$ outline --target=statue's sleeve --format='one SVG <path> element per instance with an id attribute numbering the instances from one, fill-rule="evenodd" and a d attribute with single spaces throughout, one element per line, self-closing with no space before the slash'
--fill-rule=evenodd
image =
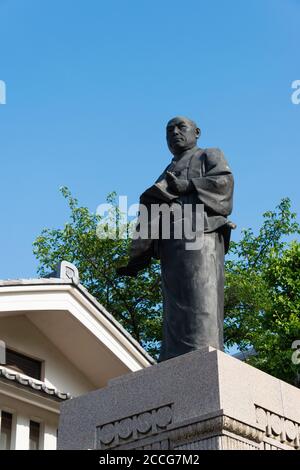
<path id="1" fill-rule="evenodd" d="M 205 211 L 215 214 L 221 215 L 226 217 L 231 213 L 232 209 L 233 194 L 234 182 L 232 173 L 222 151 L 219 149 L 215 148 L 205 150 L 204 159 L 203 177 L 196 178 L 191 179 L 198 194 L 199 201 L 204 204 Z"/>
<path id="2" fill-rule="evenodd" d="M 137 272 L 143 269 L 149 265 L 153 257 L 158 258 L 157 249 L 157 242 L 151 239 L 149 234 L 151 233 L 151 204 L 161 204 L 165 203 L 170 204 L 173 200 L 178 198 L 178 196 L 169 190 L 165 175 L 170 165 L 164 170 L 164 171 L 160 177 L 156 180 L 155 184 L 150 187 L 141 195 L 139 213 L 141 213 L 141 204 L 147 209 L 148 238 L 143 238 L 137 237 L 132 239 L 128 264 L 127 263 L 127 268 Z M 138 233 L 140 230 L 140 223 L 139 221 L 136 227 Z"/>

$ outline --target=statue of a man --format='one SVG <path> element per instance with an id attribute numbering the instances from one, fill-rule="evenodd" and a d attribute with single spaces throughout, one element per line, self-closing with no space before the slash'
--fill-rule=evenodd
<path id="1" fill-rule="evenodd" d="M 184 117 L 175 117 L 168 122 L 166 132 L 168 146 L 174 158 L 153 186 L 146 190 L 141 196 L 140 203 L 149 208 L 155 204 L 166 204 L 170 207 L 175 204 L 183 206 L 190 205 L 194 214 L 197 206 L 202 205 L 204 221 L 201 247 L 197 249 L 187 249 L 187 240 L 184 235 L 180 238 L 174 236 L 174 218 L 170 220 L 171 229 L 169 238 L 160 237 L 156 240 L 150 239 L 133 239 L 129 262 L 126 267 L 119 268 L 118 274 L 135 276 L 138 271 L 149 265 L 152 257 L 160 259 L 163 297 L 163 339 L 159 361 L 162 361 L 209 345 L 223 350 L 224 268 L 224 255 L 228 248 L 231 229 L 234 225 L 226 219 L 232 210 L 233 186 L 233 176 L 222 152 L 216 148 L 202 149 L 197 146 L 197 140 L 200 136 L 200 130 L 192 120 Z"/>

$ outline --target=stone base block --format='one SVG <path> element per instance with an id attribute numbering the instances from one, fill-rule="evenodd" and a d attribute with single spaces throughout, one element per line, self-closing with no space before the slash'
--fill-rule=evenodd
<path id="1" fill-rule="evenodd" d="M 205 348 L 164 362 L 110 381 L 107 387 L 87 394 L 62 404 L 58 441 L 58 449 L 166 449 L 170 450 L 241 449 L 253 450 L 282 449 L 291 450 L 300 448 L 300 390 L 213 348 Z"/>

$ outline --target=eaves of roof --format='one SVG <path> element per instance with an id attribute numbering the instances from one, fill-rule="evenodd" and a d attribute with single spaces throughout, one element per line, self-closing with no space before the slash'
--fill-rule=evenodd
<path id="1" fill-rule="evenodd" d="M 56 401 L 64 401 L 72 398 L 69 393 L 61 392 L 54 388 L 48 386 L 43 382 L 22 376 L 21 374 L 15 373 L 8 369 L 4 367 L 0 366 L 0 379 L 14 384 L 19 387 L 26 388 L 35 393 L 42 394 L 43 396 L 47 396 L 47 398 L 53 399 Z"/>

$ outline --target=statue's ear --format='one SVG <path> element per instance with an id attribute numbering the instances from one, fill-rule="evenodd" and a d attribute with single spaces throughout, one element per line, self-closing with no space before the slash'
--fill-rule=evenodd
<path id="1" fill-rule="evenodd" d="M 201 129 L 200 128 L 196 128 L 195 131 L 196 131 L 196 135 L 197 139 L 201 136 Z"/>

